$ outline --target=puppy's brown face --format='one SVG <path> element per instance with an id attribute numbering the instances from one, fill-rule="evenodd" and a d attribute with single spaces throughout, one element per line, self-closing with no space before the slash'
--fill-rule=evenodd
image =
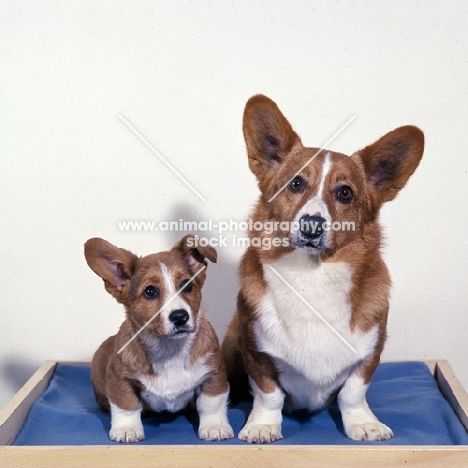
<path id="1" fill-rule="evenodd" d="M 144 334 L 154 336 L 181 337 L 196 330 L 198 316 L 202 294 L 201 293 L 204 277 L 192 279 L 196 271 L 190 268 L 188 261 L 180 255 L 165 252 L 138 259 L 132 276 L 128 295 L 125 303 L 129 320 L 131 320 L 138 330 L 146 324 Z"/>
<path id="2" fill-rule="evenodd" d="M 194 332 L 197 328 L 201 298 L 201 289 L 206 277 L 207 259 L 215 263 L 217 259 L 216 250 L 209 246 L 205 247 L 196 246 L 192 235 L 187 235 L 182 239 L 169 251 L 151 255 L 141 258 L 124 249 L 119 248 L 100 238 L 92 238 L 85 243 L 85 256 L 90 268 L 104 280 L 105 289 L 121 303 L 125 305 L 128 319 L 133 325 L 136 331 L 141 331 L 143 336 L 157 337 L 162 336 L 178 338 Z"/>

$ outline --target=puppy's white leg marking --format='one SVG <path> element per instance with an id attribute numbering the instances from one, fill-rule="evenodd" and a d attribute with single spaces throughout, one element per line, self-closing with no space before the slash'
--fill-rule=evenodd
<path id="1" fill-rule="evenodd" d="M 141 421 L 141 408 L 134 411 L 129 411 L 121 409 L 110 401 L 111 413 L 111 429 L 108 436 L 113 440 L 119 442 L 137 442 L 144 439 L 144 430 Z"/>
<path id="2" fill-rule="evenodd" d="M 261 391 L 259 387 L 249 378 L 254 398 L 253 404 L 253 408 L 244 427 L 239 433 L 238 438 L 249 443 L 268 443 L 284 438 L 281 432 L 282 416 L 282 410 L 284 402 L 285 394 L 279 386 L 275 391 L 267 394 Z"/>
<path id="3" fill-rule="evenodd" d="M 345 382 L 338 396 L 338 403 L 342 416 L 343 423 L 346 434 L 349 438 L 356 440 L 386 440 L 394 437 L 392 430 L 384 424 L 379 421 L 369 408 L 366 399 L 366 392 L 369 385 L 364 383 L 363 378 L 356 374 L 352 374 Z"/>
<path id="4" fill-rule="evenodd" d="M 203 393 L 200 394 L 197 399 L 197 409 L 200 420 L 198 434 L 200 439 L 207 440 L 223 440 L 231 438 L 234 436 L 233 430 L 229 423 L 227 415 L 228 397 L 229 392 L 228 392 L 215 396 L 210 396 Z"/>

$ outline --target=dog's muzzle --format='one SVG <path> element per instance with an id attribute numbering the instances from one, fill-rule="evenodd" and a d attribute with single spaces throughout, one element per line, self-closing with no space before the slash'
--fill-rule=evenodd
<path id="1" fill-rule="evenodd" d="M 323 217 L 316 215 L 305 215 L 300 218 L 300 227 L 299 229 L 302 236 L 305 240 L 314 240 L 318 238 L 325 232 L 324 225 L 326 221 Z"/>
<path id="2" fill-rule="evenodd" d="M 319 237 L 325 232 L 324 225 L 326 223 L 326 219 L 316 215 L 312 216 L 308 215 L 304 215 L 299 221 L 299 230 L 301 234 L 304 239 L 311 240 L 317 239 Z"/>
<path id="3" fill-rule="evenodd" d="M 293 246 L 300 248 L 304 248 L 313 252 L 323 251 L 326 247 L 326 225 L 326 219 L 321 216 L 319 212 L 313 215 L 305 214 L 299 220 L 299 228 L 293 236 Z"/>
<path id="4" fill-rule="evenodd" d="M 172 323 L 174 330 L 173 335 L 182 335 L 187 333 L 191 333 L 195 330 L 188 324 L 190 317 L 189 313 L 184 309 L 179 309 L 172 311 L 169 315 L 168 319 Z"/>

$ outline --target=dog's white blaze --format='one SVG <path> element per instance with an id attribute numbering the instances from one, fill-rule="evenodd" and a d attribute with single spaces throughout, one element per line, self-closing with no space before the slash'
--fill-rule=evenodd
<path id="1" fill-rule="evenodd" d="M 322 199 L 323 189 L 325 184 L 325 180 L 329 172 L 332 165 L 330 152 L 328 152 L 325 157 L 322 169 L 322 173 L 321 180 L 317 196 L 320 199 Z"/>
<path id="2" fill-rule="evenodd" d="M 207 377 L 211 370 L 207 363 L 209 355 L 201 357 L 192 364 L 190 362 L 190 351 L 195 337 L 195 333 L 183 339 L 160 338 L 146 341 L 146 345 L 155 375 L 136 376 L 145 387 L 141 394 L 142 399 L 155 411 L 177 411 L 183 409 L 193 397 L 197 389 Z"/>
<path id="3" fill-rule="evenodd" d="M 323 199 L 323 193 L 325 185 L 325 181 L 329 173 L 333 163 L 330 153 L 327 153 L 324 159 L 319 187 L 316 195 L 308 201 L 306 203 L 300 210 L 293 221 L 292 226 L 296 226 L 296 231 L 292 232 L 293 236 L 297 230 L 300 224 L 300 220 L 305 214 L 312 216 L 318 214 L 330 223 L 331 221 L 331 217 L 327 206 Z"/>
<path id="4" fill-rule="evenodd" d="M 160 261 L 160 266 L 163 276 L 165 289 L 165 293 L 163 298 L 164 302 L 171 301 L 167 307 L 163 307 L 161 311 L 161 315 L 164 319 L 166 324 L 169 328 L 167 330 L 168 332 L 171 325 L 168 318 L 171 312 L 178 309 L 185 309 L 188 313 L 190 318 L 186 325 L 194 327 L 193 319 L 193 315 L 189 305 L 180 294 L 172 300 L 171 300 L 178 291 L 179 289 L 175 284 L 174 279 L 168 266 Z"/>
<path id="5" fill-rule="evenodd" d="M 255 332 L 259 350 L 269 354 L 274 360 L 279 372 L 279 380 L 285 391 L 293 397 L 294 407 L 316 409 L 323 407 L 327 402 L 329 396 L 346 380 L 354 365 L 369 355 L 374 349 L 378 336 L 377 327 L 366 333 L 350 330 L 351 307 L 348 301 L 348 295 L 352 286 L 352 268 L 346 263 L 325 263 L 315 260 L 308 253 L 297 249 L 291 253 L 283 256 L 271 264 L 281 275 L 357 352 L 354 352 L 314 313 L 268 268 L 264 269 L 267 285 L 267 291 L 259 311 L 259 319 L 255 323 Z"/>
<path id="6" fill-rule="evenodd" d="M 174 281 L 169 268 L 167 265 L 162 262 L 159 262 L 160 268 L 163 275 L 164 282 L 165 286 L 166 298 L 165 296 L 166 301 L 168 299 L 177 292 Z"/>

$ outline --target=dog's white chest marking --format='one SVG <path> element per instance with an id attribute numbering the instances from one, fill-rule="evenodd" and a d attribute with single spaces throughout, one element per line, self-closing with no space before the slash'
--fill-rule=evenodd
<path id="1" fill-rule="evenodd" d="M 378 332 L 377 327 L 364 334 L 358 330 L 352 332 L 350 327 L 351 307 L 347 299 L 352 286 L 350 266 L 344 263 L 326 263 L 314 262 L 307 253 L 297 250 L 270 264 L 277 273 L 302 297 L 303 301 L 267 266 L 263 266 L 267 283 L 267 293 L 260 308 L 259 320 L 255 321 L 255 331 L 259 350 L 267 353 L 273 358 L 278 369 L 280 382 L 285 390 L 292 398 L 294 407 L 316 409 L 323 407 L 331 394 L 343 384 L 353 366 L 372 352 L 376 343 Z M 303 302 L 305 301 L 328 322 L 329 326 Z M 346 341 L 350 346 L 346 345 L 342 340 Z"/>
<path id="2" fill-rule="evenodd" d="M 195 394 L 196 391 L 211 371 L 210 367 L 207 365 L 208 355 L 201 357 L 194 363 L 190 364 L 189 350 L 191 346 L 191 342 L 186 342 L 180 351 L 172 355 L 169 354 L 161 359 L 161 349 L 155 350 L 158 354 L 157 359 L 152 359 L 155 376 L 144 375 L 137 376 L 138 380 L 143 384 L 144 388 L 141 392 L 141 396 L 145 403 L 155 411 L 178 411 L 186 407 Z"/>

